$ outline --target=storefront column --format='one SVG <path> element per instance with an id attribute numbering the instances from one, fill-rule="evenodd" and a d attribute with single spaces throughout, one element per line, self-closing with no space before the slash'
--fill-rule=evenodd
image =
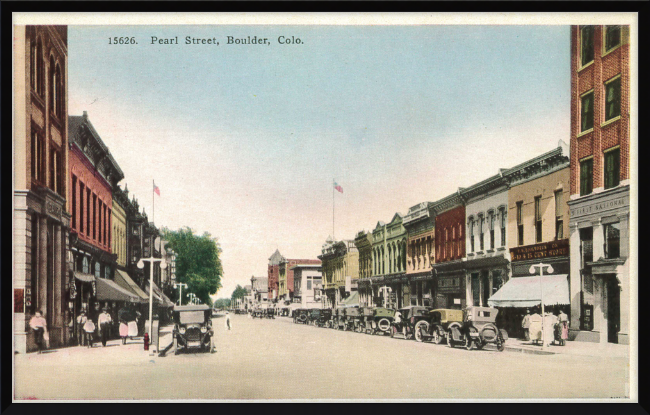
<path id="1" fill-rule="evenodd" d="M 44 216 L 39 216 L 38 223 L 38 252 L 38 301 L 35 311 L 41 311 L 45 317 L 47 313 L 47 243 L 47 217 L 43 215 Z"/>
<path id="2" fill-rule="evenodd" d="M 575 223 L 570 225 L 570 240 L 569 244 L 570 248 L 570 302 L 571 306 L 570 319 L 570 331 L 572 334 L 570 337 L 571 341 L 575 338 L 580 330 L 581 306 L 581 300 L 580 300 L 582 288 L 581 283 L 581 268 L 580 245 L 580 235 L 577 223 Z"/>
<path id="3" fill-rule="evenodd" d="M 600 259 L 605 257 L 604 248 L 604 236 L 603 227 L 599 218 L 596 220 L 592 221 L 593 231 L 593 260 L 597 261 Z"/>
<path id="4" fill-rule="evenodd" d="M 595 275 L 594 282 L 597 283 L 598 289 L 596 296 L 596 301 L 594 315 L 594 330 L 598 331 L 600 335 L 600 343 L 607 343 L 608 330 L 607 329 L 607 292 L 605 279 L 599 275 Z M 596 261 L 604 257 L 604 238 L 603 227 L 600 218 L 592 221 L 593 231 L 593 260 Z"/>
<path id="5" fill-rule="evenodd" d="M 629 212 L 619 216 L 620 230 L 620 256 L 627 259 L 625 264 L 618 267 L 620 271 L 618 275 L 621 290 L 620 295 L 620 325 L 618 339 L 618 344 L 630 344 L 629 333 L 630 333 L 629 324 L 630 296 L 629 263 Z"/>
<path id="6" fill-rule="evenodd" d="M 473 305 L 472 295 L 471 280 L 471 273 L 470 273 L 466 271 L 465 276 L 465 286 L 466 302 L 466 306 L 470 306 Z"/>
<path id="7" fill-rule="evenodd" d="M 63 345 L 64 341 L 63 318 L 62 314 L 63 310 L 62 295 L 63 286 L 62 281 L 62 251 L 61 224 L 54 224 L 53 261 L 53 302 L 52 331 L 53 337 L 51 340 L 60 344 L 58 345 Z"/>

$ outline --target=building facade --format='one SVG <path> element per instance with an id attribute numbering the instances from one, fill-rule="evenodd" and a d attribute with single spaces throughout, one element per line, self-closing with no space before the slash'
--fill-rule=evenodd
<path id="1" fill-rule="evenodd" d="M 36 311 L 41 311 L 46 319 L 52 347 L 68 345 L 68 323 L 71 318 L 67 290 L 69 216 L 67 206 L 67 161 L 68 157 L 67 86 L 68 51 L 66 26 L 14 26 L 13 77 L 17 87 L 14 97 L 14 178 L 14 345 L 16 353 L 24 353 L 35 350 L 36 346 L 27 324 Z"/>
<path id="2" fill-rule="evenodd" d="M 259 277 L 251 276 L 251 295 L 253 299 L 254 304 L 265 303 L 269 301 L 268 294 L 268 277 Z"/>
<path id="3" fill-rule="evenodd" d="M 303 264 L 299 263 L 291 267 L 294 273 L 294 300 L 298 301 L 302 308 L 322 308 L 323 302 L 321 298 L 322 286 L 322 280 L 321 265 L 311 264 Z"/>
<path id="4" fill-rule="evenodd" d="M 606 342 L 629 344 L 629 312 L 630 290 L 629 276 L 630 148 L 630 56 L 629 26 L 571 26 L 571 119 L 570 202 L 571 296 L 572 300 L 570 338 L 581 341 Z"/>
<path id="5" fill-rule="evenodd" d="M 379 221 L 372 233 L 372 241 L 373 275 L 371 279 L 372 287 L 376 302 L 385 302 L 385 306 L 397 308 L 410 303 L 410 289 L 406 272 L 406 252 L 407 234 L 403 224 L 403 214 L 396 213 L 389 224 Z M 390 293 L 386 295 L 383 291 L 387 289 Z"/>
<path id="6" fill-rule="evenodd" d="M 292 268 L 297 264 L 307 264 L 320 265 L 322 261 L 313 259 L 288 259 L 284 258 L 280 261 L 279 268 L 279 278 L 278 276 L 279 286 L 278 297 L 284 301 L 292 301 L 294 294 L 294 272 Z"/>
<path id="7" fill-rule="evenodd" d="M 408 233 L 406 256 L 406 274 L 409 280 L 412 295 L 410 305 L 433 306 L 433 294 L 435 290 L 432 271 L 432 266 L 435 261 L 435 251 L 434 247 L 435 235 L 435 213 L 432 202 L 423 202 L 410 208 L 402 223 Z"/>
<path id="8" fill-rule="evenodd" d="M 279 292 L 279 268 L 280 262 L 285 259 L 277 249 L 269 259 L 267 277 L 268 275 L 268 298 L 274 301 L 277 297 Z"/>
<path id="9" fill-rule="evenodd" d="M 436 202 L 433 207 L 436 213 L 435 220 L 435 239 L 434 243 L 435 255 L 435 262 L 433 266 L 435 285 L 435 308 L 463 309 L 469 301 L 467 289 L 469 276 L 466 272 L 464 259 L 465 255 L 465 227 L 466 219 L 464 201 L 459 191 Z"/>
<path id="10" fill-rule="evenodd" d="M 373 299 L 373 291 L 371 285 L 371 278 L 373 274 L 372 247 L 372 232 L 359 231 L 356 236 L 354 242 L 359 254 L 359 276 L 358 287 L 360 304 L 364 306 L 371 306 L 374 304 Z"/>
<path id="11" fill-rule="evenodd" d="M 335 241 L 329 236 L 322 248 L 322 253 L 318 257 L 322 264 L 323 288 L 325 295 L 323 299 L 325 308 L 335 308 L 346 296 L 346 289 L 354 290 L 357 287 L 352 287 L 352 281 L 358 281 L 359 277 L 359 254 L 353 240 L 347 240 Z M 350 286 L 346 288 L 346 282 L 349 278 Z"/>

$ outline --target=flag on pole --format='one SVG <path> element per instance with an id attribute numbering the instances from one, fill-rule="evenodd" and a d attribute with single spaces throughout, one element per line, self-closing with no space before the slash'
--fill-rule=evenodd
<path id="1" fill-rule="evenodd" d="M 153 184 L 153 191 L 160 196 L 160 191 L 159 187 L 155 185 L 155 181 Z"/>
<path id="2" fill-rule="evenodd" d="M 343 193 L 343 191 L 342 187 L 335 182 L 334 183 L 334 188 L 341 193 Z"/>

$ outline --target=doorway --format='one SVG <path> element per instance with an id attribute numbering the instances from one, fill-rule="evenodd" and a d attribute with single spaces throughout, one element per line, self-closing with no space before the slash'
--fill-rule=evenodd
<path id="1" fill-rule="evenodd" d="M 608 342 L 613 343 L 618 343 L 618 333 L 620 329 L 620 290 L 617 279 L 615 275 L 606 277 L 607 313 L 607 322 Z"/>

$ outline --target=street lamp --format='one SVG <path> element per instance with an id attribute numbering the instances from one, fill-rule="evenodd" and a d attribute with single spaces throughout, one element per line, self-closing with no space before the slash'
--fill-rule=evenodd
<path id="1" fill-rule="evenodd" d="M 149 258 L 142 258 L 138 261 L 137 266 L 140 269 L 144 269 L 144 261 L 150 262 L 150 282 L 149 286 L 150 290 L 149 307 L 149 334 L 151 338 L 152 336 L 153 309 L 153 280 L 154 272 L 153 270 L 155 262 L 160 262 L 160 268 L 164 270 L 168 266 L 164 258 L 153 258 L 153 249 Z"/>
<path id="2" fill-rule="evenodd" d="M 174 287 L 180 287 L 179 298 L 179 305 L 182 305 L 182 291 L 183 287 L 187 288 L 187 284 L 183 283 L 174 283 Z"/>
<path id="3" fill-rule="evenodd" d="M 544 268 L 548 267 L 547 271 L 550 275 L 554 272 L 553 265 L 541 263 L 533 265 L 529 268 L 529 274 L 536 274 L 536 268 L 539 268 L 540 272 L 540 279 L 539 277 L 540 285 L 540 294 L 542 317 L 542 349 L 546 349 L 545 339 L 544 322 L 545 318 L 545 314 L 543 296 L 543 288 L 542 279 L 544 272 Z"/>

